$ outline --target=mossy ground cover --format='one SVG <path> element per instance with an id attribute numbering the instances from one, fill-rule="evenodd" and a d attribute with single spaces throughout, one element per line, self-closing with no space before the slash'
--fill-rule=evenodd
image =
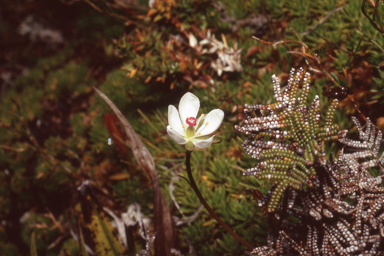
<path id="1" fill-rule="evenodd" d="M 188 90 L 200 98 L 202 114 L 219 107 L 226 114 L 218 133 L 223 142 L 192 153 L 192 170 L 201 192 L 216 213 L 242 237 L 255 246 L 265 243 L 268 227 L 264 211 L 258 208 L 255 199 L 258 193 L 266 194 L 272 182 L 242 176 L 243 171 L 255 165 L 255 161 L 244 153 L 241 144 L 245 138 L 232 127 L 243 119 L 242 104 L 269 104 L 273 99 L 272 74 L 276 74 L 285 85 L 290 68 L 303 66 L 312 76 L 310 101 L 319 94 L 321 106 L 329 106 L 332 95 L 324 97 L 323 92 L 339 86 L 349 87 L 350 94 L 341 101 L 333 121 L 343 129 L 352 128 L 350 116 L 369 117 L 378 128 L 384 129 L 383 73 L 384 47 L 383 37 L 361 10 L 362 1 L 177 1 L 159 1 L 151 8 L 146 1 L 35 1 L 15 2 L 6 0 L 0 10 L 0 82 L 1 107 L 0 114 L 0 246 L 2 255 L 28 255 L 31 230 L 35 230 L 38 255 L 79 255 L 78 245 L 72 235 L 83 216 L 77 186 L 89 179 L 100 204 L 120 216 L 132 204 L 139 203 L 143 217 L 153 218 L 153 189 L 135 159 L 120 127 L 108 106 L 94 91 L 94 86 L 110 98 L 129 121 L 152 155 L 159 175 L 159 184 L 173 215 L 182 220 L 196 213 L 201 204 L 194 192 L 180 175 L 185 176 L 185 149 L 175 143 L 160 139 L 166 133 L 168 104 L 177 105 L 182 95 Z M 198 255 L 242 255 L 246 248 L 234 239 L 203 209 L 192 222 L 176 227 L 175 246 L 184 254 L 189 253 L 188 240 Z M 225 71 L 220 75 L 212 65 L 218 58 L 217 50 L 207 54 L 190 44 L 192 36 L 199 42 L 207 38 L 208 31 L 228 49 L 241 49 L 241 71 Z M 129 239 L 128 254 L 135 255 L 146 244 L 138 234 L 139 224 L 127 230 Z M 21 27 L 29 18 L 30 31 L 21 35 Z M 366 1 L 366 11 L 371 18 L 374 14 L 372 6 Z M 327 154 L 337 151 L 337 145 L 327 145 Z M 265 43 L 283 41 L 275 46 Z M 117 140 L 111 131 L 119 133 Z"/>

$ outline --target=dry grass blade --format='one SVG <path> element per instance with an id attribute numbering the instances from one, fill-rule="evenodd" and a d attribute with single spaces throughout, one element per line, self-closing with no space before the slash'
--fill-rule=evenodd
<path id="1" fill-rule="evenodd" d="M 308 49 L 308 47 L 305 43 L 295 40 L 283 40 L 276 42 L 269 42 L 261 39 L 254 36 L 252 38 L 265 44 L 271 45 L 274 46 L 281 44 L 289 43 L 290 42 L 299 44 L 304 47 Z"/>
<path id="2" fill-rule="evenodd" d="M 170 211 L 168 205 L 164 196 L 160 189 L 157 173 L 153 159 L 150 153 L 132 127 L 128 121 L 110 99 L 96 88 L 94 88 L 99 95 L 111 108 L 122 124 L 135 158 L 139 165 L 153 185 L 154 197 L 154 213 L 155 229 L 157 236 L 155 242 L 155 250 L 157 255 L 171 256 L 171 248 L 175 248 L 174 239 L 175 236 Z"/>
<path id="3" fill-rule="evenodd" d="M 111 108 L 123 126 L 125 132 L 127 136 L 129 143 L 130 144 L 135 158 L 139 165 L 142 169 L 150 181 L 153 182 L 157 179 L 157 174 L 154 162 L 150 153 L 143 143 L 137 135 L 130 124 L 120 111 L 108 97 L 98 90 L 99 89 L 94 88 L 99 95 Z"/>

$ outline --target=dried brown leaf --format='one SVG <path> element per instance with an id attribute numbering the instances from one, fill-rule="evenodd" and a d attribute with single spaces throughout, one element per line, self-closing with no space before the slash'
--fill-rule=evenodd
<path id="1" fill-rule="evenodd" d="M 155 251 L 157 255 L 171 256 L 171 248 L 175 248 L 175 234 L 169 207 L 165 198 L 160 189 L 157 173 L 153 159 L 150 153 L 132 127 L 128 121 L 110 99 L 96 88 L 94 88 L 99 95 L 111 108 L 122 124 L 135 158 L 139 165 L 153 185 L 154 197 L 154 218 L 156 235 L 155 244 Z"/>

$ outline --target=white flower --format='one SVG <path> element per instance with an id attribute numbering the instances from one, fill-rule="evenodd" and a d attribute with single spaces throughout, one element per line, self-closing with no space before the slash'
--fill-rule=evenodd
<path id="1" fill-rule="evenodd" d="M 202 114 L 199 118 L 196 118 L 200 107 L 200 101 L 196 96 L 188 92 L 181 99 L 179 105 L 179 112 L 173 105 L 169 105 L 168 110 L 168 120 L 169 124 L 167 127 L 167 132 L 170 138 L 181 145 L 186 145 L 187 150 L 193 150 L 194 146 L 201 148 L 205 148 L 211 145 L 214 141 L 214 135 L 209 135 L 218 129 L 222 122 L 224 117 L 224 113 L 222 110 L 218 109 L 213 110 L 206 115 Z"/>
<path id="2" fill-rule="evenodd" d="M 189 35 L 189 44 L 193 49 L 196 45 L 197 46 L 198 43 L 196 38 L 195 37 L 191 32 Z"/>

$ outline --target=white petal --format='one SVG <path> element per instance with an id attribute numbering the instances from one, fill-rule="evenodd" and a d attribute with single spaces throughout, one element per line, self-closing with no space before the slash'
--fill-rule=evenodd
<path id="1" fill-rule="evenodd" d="M 189 36 L 189 43 L 191 47 L 195 47 L 197 44 L 197 40 L 194 36 L 194 35 L 190 33 Z"/>
<path id="2" fill-rule="evenodd" d="M 218 48 L 217 46 L 214 46 L 208 50 L 208 54 L 209 52 L 211 54 L 216 52 Z"/>
<path id="3" fill-rule="evenodd" d="M 199 140 L 198 138 L 193 139 L 192 141 L 196 147 L 201 148 L 205 148 L 211 145 L 213 141 L 214 135 L 208 139 L 203 140 Z"/>
<path id="4" fill-rule="evenodd" d="M 204 45 L 209 43 L 211 42 L 207 39 L 204 39 L 198 43 L 201 45 Z"/>
<path id="5" fill-rule="evenodd" d="M 172 129 L 170 125 L 168 125 L 167 128 L 167 132 L 168 134 L 171 138 L 173 140 L 177 143 L 181 145 L 186 144 L 187 142 L 183 137 L 183 136 L 174 130 Z"/>
<path id="6" fill-rule="evenodd" d="M 199 136 L 204 136 L 212 133 L 218 129 L 222 122 L 224 117 L 224 113 L 223 111 L 219 109 L 215 109 L 208 113 L 205 118 L 204 123 L 196 132 L 196 134 L 198 134 L 197 138 Z"/>
<path id="7" fill-rule="evenodd" d="M 235 69 L 231 66 L 226 66 L 228 67 L 224 67 L 223 70 L 224 71 L 229 72 L 233 72 L 234 70 Z"/>
<path id="8" fill-rule="evenodd" d="M 186 120 L 188 117 L 192 117 L 196 118 L 197 114 L 199 110 L 200 104 L 198 97 L 197 97 L 191 93 L 187 92 L 181 99 L 179 105 L 179 111 L 181 122 L 182 120 L 183 125 L 187 127 Z"/>
<path id="9" fill-rule="evenodd" d="M 182 126 L 183 126 L 182 122 L 181 122 L 178 110 L 172 105 L 169 105 L 168 110 L 168 122 L 172 129 L 182 135 L 186 134 L 185 133 L 185 132 Z"/>

